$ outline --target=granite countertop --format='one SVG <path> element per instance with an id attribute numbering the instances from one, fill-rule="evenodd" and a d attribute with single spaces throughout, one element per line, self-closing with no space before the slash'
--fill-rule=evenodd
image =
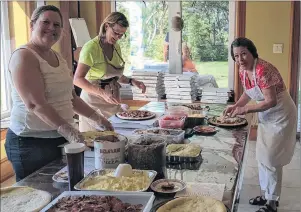
<path id="1" fill-rule="evenodd" d="M 225 184 L 225 189 L 223 201 L 233 211 L 235 199 L 237 199 L 237 185 L 239 184 L 240 174 L 243 158 L 246 140 L 248 135 L 249 125 L 241 128 L 223 128 L 217 127 L 219 131 L 214 136 L 203 136 L 195 135 L 189 138 L 190 143 L 199 144 L 202 148 L 202 163 L 197 167 L 192 168 L 188 166 L 184 167 L 179 165 L 167 166 L 167 178 L 172 179 L 178 179 L 187 182 L 215 183 L 220 184 Z M 64 191 L 68 190 L 68 184 L 57 183 L 52 180 L 52 176 L 61 169 L 67 165 L 64 159 L 59 159 L 52 162 L 24 179 L 15 184 L 15 186 L 28 186 L 50 192 L 55 197 Z M 159 102 L 152 102 L 141 108 L 155 112 L 164 112 L 169 103 Z M 210 110 L 208 116 L 220 115 L 226 105 L 214 104 L 206 104 L 210 106 Z M 155 204 L 167 198 L 156 197 Z M 250 124 L 251 115 L 246 117 Z"/>

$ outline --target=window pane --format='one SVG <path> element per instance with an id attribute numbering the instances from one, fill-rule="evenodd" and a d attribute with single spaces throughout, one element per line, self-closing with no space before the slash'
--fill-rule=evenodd
<path id="1" fill-rule="evenodd" d="M 9 109 L 8 107 L 7 100 L 7 95 L 10 95 L 6 92 L 6 88 L 5 71 L 5 67 L 4 63 L 5 57 L 4 59 L 5 52 L 3 48 L 4 46 L 4 40 L 2 35 L 1 38 L 1 64 L 0 68 L 1 74 L 1 100 L 0 98 L 1 104 L 1 114 Z"/>
<path id="2" fill-rule="evenodd" d="M 159 1 L 157 2 L 127 2 L 116 2 L 116 11 L 124 13 L 128 19 L 130 25 L 126 33 L 127 36 L 119 41 L 121 48 L 122 54 L 126 62 L 125 75 L 130 75 L 133 69 L 161 69 L 163 68 L 168 69 L 168 63 L 164 61 L 164 48 L 165 38 L 168 31 L 168 6 L 166 2 Z"/>
<path id="3" fill-rule="evenodd" d="M 187 46 L 186 51 L 187 59 L 188 57 L 187 63 L 183 63 L 185 71 L 185 66 L 189 67 L 192 62 L 200 75 L 213 75 L 219 87 L 225 88 L 228 87 L 228 52 L 229 20 L 229 1 L 190 1 L 188 2 L 182 2 L 182 15 L 184 22 L 184 28 L 182 34 L 182 38 L 183 44 Z"/>

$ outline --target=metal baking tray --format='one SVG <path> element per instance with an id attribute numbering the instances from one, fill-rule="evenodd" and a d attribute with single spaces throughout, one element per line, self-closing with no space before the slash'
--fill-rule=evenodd
<path id="1" fill-rule="evenodd" d="M 82 195 L 89 196 L 93 195 L 102 196 L 112 196 L 116 197 L 125 203 L 135 204 L 142 204 L 143 206 L 142 212 L 148 212 L 151 210 L 153 202 L 155 198 L 154 193 L 152 192 L 113 192 L 93 191 L 66 191 L 62 193 L 58 196 L 58 197 L 48 204 L 46 207 L 41 210 L 41 212 L 46 212 L 62 198 L 64 197 L 75 196 L 84 196 Z"/>
<path id="2" fill-rule="evenodd" d="M 111 173 L 115 171 L 115 169 L 105 169 L 101 170 L 94 170 L 90 172 L 90 173 L 74 186 L 74 189 L 78 190 L 85 191 L 91 190 L 92 189 L 86 189 L 84 186 L 85 183 L 93 178 L 98 176 L 102 176 L 106 174 Z M 147 172 L 149 177 L 149 183 L 147 187 L 142 189 L 143 190 L 131 191 L 118 191 L 121 192 L 138 192 L 147 191 L 147 189 L 148 189 L 155 178 L 157 174 L 157 172 L 153 170 L 139 170 L 133 169 L 133 172 Z M 116 192 L 113 190 L 104 190 L 100 189 L 98 190 L 93 190 L 94 191 L 109 191 Z"/>
<path id="3" fill-rule="evenodd" d="M 192 157 L 182 156 L 176 156 L 168 154 L 166 154 L 166 159 L 167 163 L 180 163 L 187 162 L 185 163 L 197 162 L 202 160 L 201 154 L 202 150 L 202 149 L 201 147 L 200 151 L 197 156 Z"/>
<path id="4" fill-rule="evenodd" d="M 179 170 L 185 170 L 183 169 L 190 170 L 199 170 L 201 165 L 203 161 L 202 157 L 200 157 L 200 161 L 194 162 L 187 162 L 175 163 L 171 163 L 167 162 L 166 167 L 169 168 Z"/>

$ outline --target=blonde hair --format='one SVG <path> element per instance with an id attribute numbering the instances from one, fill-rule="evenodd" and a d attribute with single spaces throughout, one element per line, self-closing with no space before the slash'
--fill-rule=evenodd
<path id="1" fill-rule="evenodd" d="M 123 13 L 117 12 L 113 12 L 107 16 L 102 23 L 100 27 L 99 35 L 100 37 L 104 37 L 106 33 L 106 31 L 105 24 L 109 24 L 112 28 L 114 25 L 115 24 L 119 24 L 121 26 L 126 28 L 129 27 L 129 23 L 127 19 Z"/>

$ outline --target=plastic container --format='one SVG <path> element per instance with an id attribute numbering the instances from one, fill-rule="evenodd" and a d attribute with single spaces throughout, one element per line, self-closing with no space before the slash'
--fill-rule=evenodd
<path id="1" fill-rule="evenodd" d="M 166 112 L 167 115 L 174 116 L 182 116 L 180 117 L 186 116 L 186 117 L 191 113 L 189 108 L 181 106 L 176 106 L 168 108 L 168 110 Z"/>
<path id="2" fill-rule="evenodd" d="M 152 207 L 153 202 L 155 198 L 154 193 L 152 192 L 112 192 L 92 191 L 66 191 L 62 193 L 59 196 L 51 202 L 44 208 L 40 211 L 42 212 L 46 212 L 62 198 L 64 197 L 75 196 L 84 196 L 82 195 L 89 196 L 93 195 L 102 196 L 112 196 L 116 197 L 122 201 L 124 203 L 128 203 L 137 205 L 138 204 L 142 204 L 143 206 L 142 212 L 150 212 Z"/>
<path id="3" fill-rule="evenodd" d="M 133 169 L 146 170 L 156 170 L 159 179 L 166 177 L 166 140 L 164 137 L 155 135 L 141 135 L 133 141 L 128 143 L 127 147 L 128 157 L 128 162 L 132 167 Z"/>
<path id="4" fill-rule="evenodd" d="M 184 127 L 186 117 L 184 116 L 176 116 L 166 115 L 162 117 L 161 117 L 159 121 L 159 124 L 160 128 L 178 129 L 183 129 Z"/>
<path id="5" fill-rule="evenodd" d="M 165 138 L 167 144 L 182 144 L 184 143 L 185 131 L 183 130 L 166 129 L 160 128 L 151 128 L 149 129 L 142 130 L 138 129 L 133 131 L 134 134 L 137 135 L 157 135 Z M 159 133 L 154 133 L 154 131 L 161 131 L 159 130 L 164 130 L 170 133 L 168 134 L 170 135 L 161 134 L 163 133 L 157 134 Z"/>

